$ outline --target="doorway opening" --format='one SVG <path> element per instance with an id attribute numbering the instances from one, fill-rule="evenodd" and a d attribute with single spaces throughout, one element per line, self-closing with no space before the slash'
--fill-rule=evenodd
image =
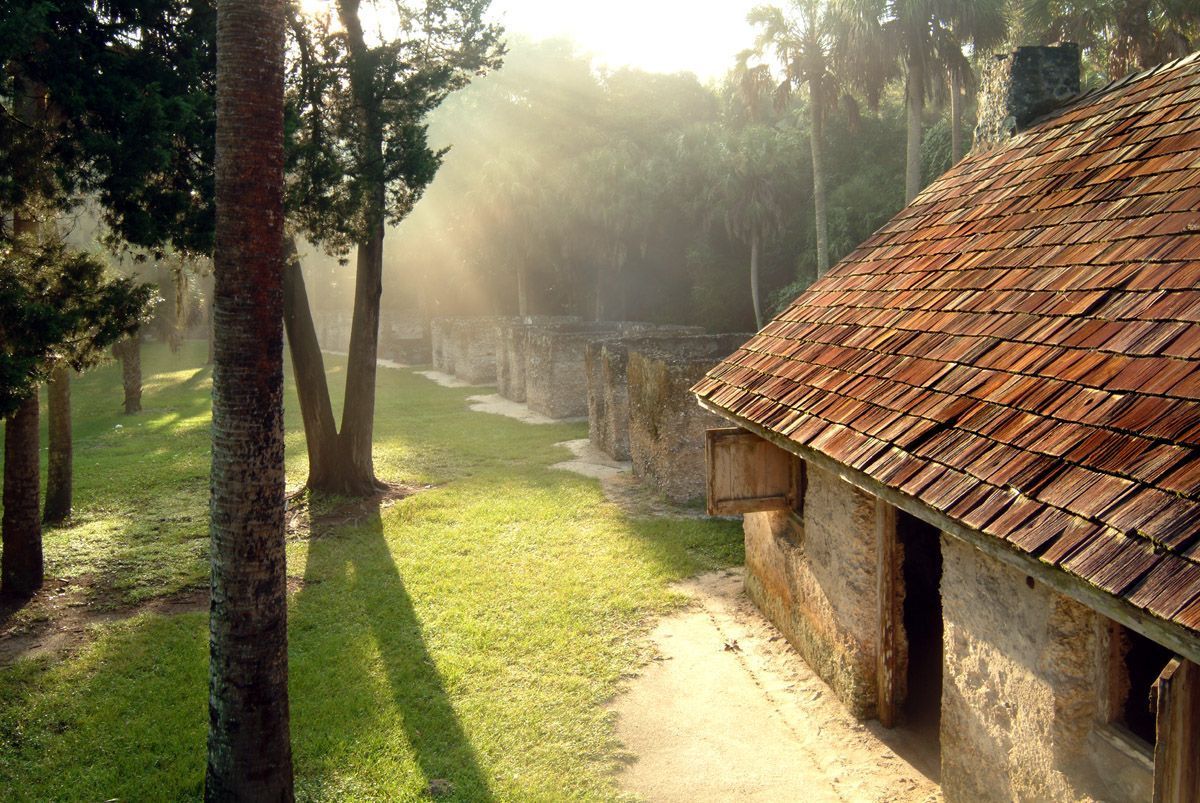
<path id="1" fill-rule="evenodd" d="M 938 751 L 943 669 L 943 621 L 940 588 L 942 561 L 939 529 L 899 509 L 896 520 L 896 536 L 903 555 L 901 569 L 904 590 L 903 621 L 907 645 L 906 692 L 899 712 L 901 722 L 933 750 Z"/>

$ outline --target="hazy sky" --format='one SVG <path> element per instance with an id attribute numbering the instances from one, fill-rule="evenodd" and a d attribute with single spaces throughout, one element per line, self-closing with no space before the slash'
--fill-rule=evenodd
<path id="1" fill-rule="evenodd" d="M 633 66 L 654 71 L 692 71 L 704 80 L 721 76 L 732 67 L 737 52 L 753 45 L 754 32 L 745 20 L 747 12 L 762 0 L 549 0 L 492 0 L 492 12 L 510 31 L 538 39 L 564 35 L 574 39 L 601 64 L 613 66 Z"/>

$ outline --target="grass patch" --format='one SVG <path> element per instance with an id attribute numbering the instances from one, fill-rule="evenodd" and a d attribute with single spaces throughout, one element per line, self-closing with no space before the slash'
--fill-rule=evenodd
<path id="1" fill-rule="evenodd" d="M 450 780 L 453 800 L 613 800 L 617 752 L 605 703 L 643 658 L 640 639 L 652 618 L 680 602 L 668 587 L 676 579 L 743 560 L 737 524 L 689 519 L 630 519 L 605 500 L 597 482 L 547 468 L 569 455 L 554 443 L 586 435 L 584 424 L 534 426 L 466 410 L 469 390 L 442 388 L 407 371 L 380 370 L 376 419 L 376 471 L 388 482 L 431 488 L 384 509 L 369 508 L 355 521 L 289 544 L 289 575 L 302 580 L 289 608 L 292 726 L 298 794 L 308 800 L 419 800 L 432 779 Z M 0 670 L 0 785 L 6 800 L 193 799 L 201 795 L 206 721 L 207 620 L 199 614 L 149 615 L 95 627 L 95 639 L 67 661 L 26 660 Z M 97 604 L 128 604 L 206 583 L 210 373 L 203 365 L 203 344 L 191 344 L 176 356 L 155 345 L 144 349 L 145 412 L 133 417 L 120 415 L 120 375 L 115 365 L 98 369 L 75 383 L 76 517 L 70 525 L 45 534 L 49 574 L 90 583 Z M 288 387 L 288 482 L 303 481 L 306 457 L 293 388 Z M 333 357 L 329 379 L 339 399 L 345 365 Z M 337 500 L 314 500 L 317 510 L 329 509 Z"/>

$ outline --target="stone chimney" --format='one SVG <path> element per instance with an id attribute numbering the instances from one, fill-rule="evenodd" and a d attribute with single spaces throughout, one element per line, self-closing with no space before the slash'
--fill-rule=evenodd
<path id="1" fill-rule="evenodd" d="M 1009 54 L 996 56 L 994 62 L 983 70 L 978 105 L 978 120 L 974 137 L 973 154 L 985 151 L 1004 143 L 1012 136 L 1028 127 L 1034 121 L 1057 108 L 1080 91 L 1080 50 L 1077 44 L 1065 43 L 1057 46 L 1024 46 Z"/>

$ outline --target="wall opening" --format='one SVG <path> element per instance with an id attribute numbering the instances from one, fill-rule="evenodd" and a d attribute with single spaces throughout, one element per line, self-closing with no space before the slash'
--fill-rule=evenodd
<path id="1" fill-rule="evenodd" d="M 1174 655 L 1170 650 L 1134 631 L 1114 622 L 1110 636 L 1112 654 L 1109 684 L 1111 696 L 1109 706 L 1110 721 L 1121 726 L 1148 746 L 1154 746 L 1156 739 L 1156 709 L 1153 686 Z"/>
<path id="2" fill-rule="evenodd" d="M 896 536 L 903 554 L 901 570 L 904 590 L 903 621 L 907 645 L 906 693 L 900 710 L 901 720 L 907 728 L 933 748 L 939 744 L 943 666 L 943 624 L 940 585 L 942 570 L 940 534 L 937 528 L 901 510 L 896 517 Z"/>

